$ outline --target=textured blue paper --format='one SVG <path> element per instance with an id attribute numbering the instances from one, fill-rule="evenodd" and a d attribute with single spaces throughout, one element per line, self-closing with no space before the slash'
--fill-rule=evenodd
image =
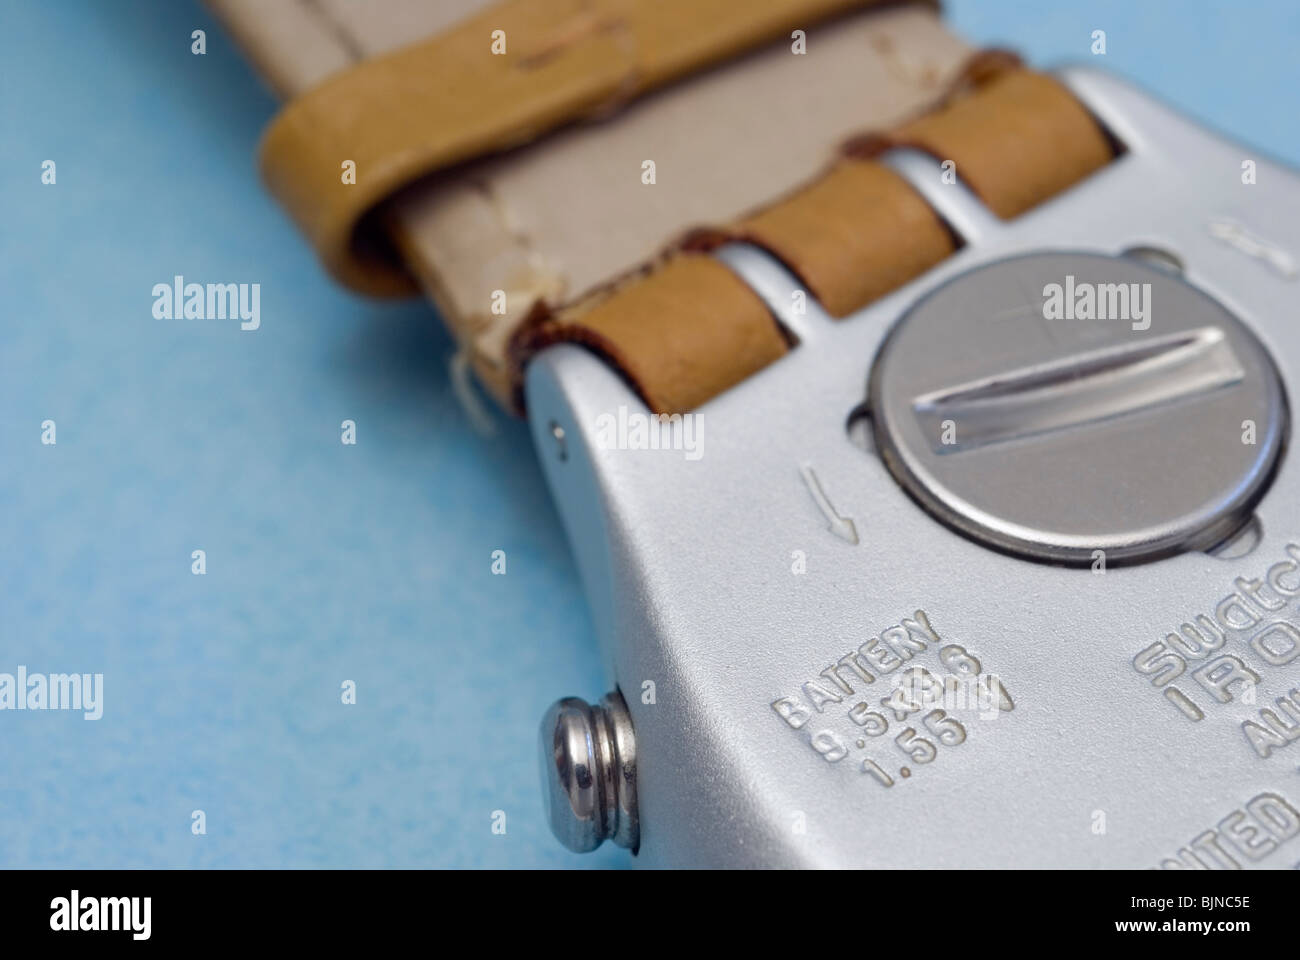
<path id="1" fill-rule="evenodd" d="M 0 134 L 3 138 L 0 217 L 0 671 L 103 672 L 104 718 L 57 712 L 0 712 L 0 864 L 26 866 L 379 866 L 614 865 L 630 860 L 618 849 L 571 857 L 549 838 L 539 807 L 535 724 L 548 701 L 567 692 L 595 698 L 605 690 L 592 630 L 567 547 L 522 425 L 503 422 L 498 437 L 484 441 L 468 427 L 444 376 L 452 344 L 422 304 L 383 305 L 352 298 L 325 280 L 306 247 L 260 188 L 251 162 L 258 133 L 275 108 L 222 32 L 197 2 L 0 3 Z M 987 3 L 949 2 L 949 20 L 971 40 L 1014 45 L 1040 64 L 1083 59 L 1126 74 L 1215 126 L 1294 163 L 1300 159 L 1296 104 L 1300 18 L 1293 4 L 1103 3 Z M 153 319 L 151 288 L 179 274 L 199 282 L 260 282 L 262 328 L 242 333 L 235 321 Z M 1107 30 L 1108 56 L 1089 56 L 1091 30 Z M 190 32 L 208 30 L 208 54 L 190 54 Z M 490 554 L 507 551 L 508 575 L 490 575 Z M 57 185 L 40 184 L 41 161 L 57 161 Z M 358 444 L 340 444 L 342 420 L 357 422 Z M 57 421 L 57 445 L 41 445 L 41 422 Z M 358 705 L 340 704 L 342 681 L 356 681 Z M 191 575 L 192 550 L 206 550 L 207 575 Z M 207 835 L 191 834 L 191 811 L 206 812 Z M 494 811 L 506 812 L 506 834 L 492 833 Z"/>

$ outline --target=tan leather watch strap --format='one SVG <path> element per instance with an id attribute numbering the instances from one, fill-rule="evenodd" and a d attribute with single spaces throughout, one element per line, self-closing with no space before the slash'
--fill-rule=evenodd
<path id="1" fill-rule="evenodd" d="M 365 61 L 298 96 L 282 110 L 265 133 L 260 154 L 264 179 L 339 281 L 365 294 L 390 295 L 414 292 L 416 283 L 387 246 L 365 231 L 366 214 L 403 187 L 446 167 L 528 142 L 565 123 L 617 107 L 680 76 L 837 13 L 881 0 L 708 0 L 507 0 L 423 41 Z M 355 164 L 355 184 L 342 181 L 342 164 Z"/>
<path id="2" fill-rule="evenodd" d="M 555 342 L 575 342 L 595 350 L 621 371 L 654 411 L 689 411 L 785 354 L 788 345 L 764 304 L 725 265 L 710 256 L 686 254 L 672 256 L 646 275 L 633 275 L 611 293 L 597 293 L 542 323 L 531 325 L 520 360 Z"/>
<path id="3" fill-rule="evenodd" d="M 697 224 L 727 222 L 790 190 L 825 167 L 845 138 L 864 129 L 888 129 L 939 100 L 970 53 L 927 4 L 896 4 L 854 12 L 805 29 L 799 45 L 788 35 L 761 49 L 643 96 L 616 114 L 559 129 L 529 147 L 466 163 L 414 185 L 385 204 L 382 218 L 408 269 L 437 306 L 480 380 L 508 406 L 515 380 L 506 353 L 510 336 L 539 301 L 557 309 L 654 259 L 666 243 Z M 229 27 L 264 77 L 280 93 L 292 97 L 334 75 L 345 76 L 356 62 L 441 30 L 485 6 L 486 0 L 281 0 L 206 0 Z M 657 164 L 657 183 L 642 182 L 647 159 Z"/>
<path id="4" fill-rule="evenodd" d="M 973 85 L 977 95 L 955 97 L 947 105 L 881 136 L 868 136 L 846 146 L 847 152 L 871 157 L 890 147 L 916 147 L 940 159 L 954 159 L 958 176 L 1002 219 L 1014 217 L 1070 186 L 1108 162 L 1113 154 L 1106 136 L 1079 102 L 1055 80 L 1043 74 L 1016 68 L 1002 52 L 981 55 L 967 72 L 978 75 Z"/>
<path id="5" fill-rule="evenodd" d="M 729 228 L 699 231 L 687 242 L 690 249 L 710 249 L 725 240 L 747 241 L 774 253 L 797 275 L 831 315 L 839 317 L 883 295 L 947 257 L 955 248 L 954 238 L 929 205 L 897 174 L 881 164 L 851 161 L 842 162 L 788 198 L 758 212 Z"/>
<path id="6" fill-rule="evenodd" d="M 851 13 L 763 49 L 655 92 L 595 122 L 568 125 L 529 147 L 460 163 L 387 199 L 374 218 L 454 331 L 474 369 L 500 400 L 516 397 L 522 365 L 535 350 L 557 339 L 583 343 L 608 357 L 658 410 L 689 409 L 784 353 L 785 337 L 758 300 L 722 266 L 697 251 L 731 236 L 765 245 L 794 270 L 831 311 L 841 315 L 897 286 L 949 254 L 957 242 L 922 199 L 895 174 L 867 159 L 884 146 L 907 143 L 956 161 L 961 177 L 1000 214 L 1022 209 L 1094 168 L 1106 145 L 1083 111 L 1045 78 L 992 85 L 1008 66 L 980 57 L 967 65 L 968 51 L 925 7 L 907 6 Z M 298 96 L 362 74 L 402 45 L 439 32 L 478 31 L 474 56 L 493 62 L 483 25 L 518 2 L 482 9 L 486 0 L 284 0 L 271 10 L 254 0 L 210 0 L 279 91 Z M 556 35 L 554 22 L 525 13 L 506 33 L 508 56 L 531 50 L 534 65 L 560 62 L 577 46 L 628 34 L 621 17 L 644 7 L 675 10 L 692 25 L 696 6 L 620 0 L 608 30 L 600 28 L 604 0 L 535 0 L 531 9 L 567 10 L 579 19 Z M 556 109 L 537 127 L 518 125 L 509 137 L 491 119 L 477 118 L 482 149 L 494 149 L 646 88 L 625 80 L 611 94 L 608 74 L 597 75 L 604 92 L 559 102 L 549 90 L 536 102 Z M 648 269 L 672 238 L 699 224 L 723 224 L 694 234 L 689 248 Z M 337 103 L 324 96 L 315 108 L 339 130 L 338 109 L 361 109 L 342 85 Z M 359 162 L 356 187 L 336 182 L 340 159 L 331 157 L 321 188 L 352 191 L 376 171 Z M 381 111 L 392 124 L 420 123 L 410 101 Z M 377 82 L 373 93 L 401 101 L 407 88 Z M 850 147 L 823 177 L 809 181 L 851 136 Z M 1075 153 L 1079 116 L 1095 138 Z M 387 193 L 378 187 L 349 209 L 359 211 Z M 729 22 L 737 8 L 703 5 Z M 1057 116 L 1049 101 L 1063 96 L 1069 109 Z M 947 97 L 952 101 L 934 118 L 924 113 Z M 377 242 L 370 252 L 387 265 L 389 253 Z M 642 177 L 647 163 L 658 168 L 658 180 Z M 855 136 L 870 130 L 893 130 L 893 135 Z M 382 283 L 405 284 L 396 271 Z"/>
<path id="7" fill-rule="evenodd" d="M 708 249 L 726 240 L 742 240 L 762 245 L 787 264 L 833 316 L 844 316 L 906 282 L 953 253 L 958 241 L 923 198 L 898 175 L 868 157 L 894 145 L 915 146 L 954 162 L 958 172 L 999 217 L 1014 217 L 1108 163 L 1113 153 L 1103 130 L 1064 88 L 1050 77 L 1020 68 L 1015 60 L 997 52 L 974 57 L 960 80 L 958 91 L 942 108 L 891 133 L 865 135 L 849 141 L 844 159 L 806 187 L 731 226 L 697 231 L 685 242 L 688 250 Z M 731 386 L 776 358 L 756 351 L 716 349 L 734 329 L 736 344 L 751 344 L 755 313 L 764 308 L 756 293 L 687 311 L 678 305 L 687 299 L 686 290 L 665 290 L 682 265 L 704 254 L 672 255 L 659 269 L 551 316 L 538 309 L 517 336 L 511 350 L 517 384 L 528 359 L 540 348 L 562 340 L 590 344 L 596 333 L 601 351 L 617 363 L 653 410 L 665 413 L 682 412 L 713 395 L 699 389 L 699 382 Z M 713 365 L 707 376 L 675 359 L 684 353 L 709 354 Z M 671 343 L 647 342 L 645 328 L 673 322 Z M 679 311 L 669 322 L 661 311 L 671 305 Z"/>
<path id="8" fill-rule="evenodd" d="M 1021 68 L 1018 58 L 1003 51 L 983 51 L 970 60 L 944 105 L 887 133 L 872 132 L 852 138 L 844 145 L 844 159 L 819 178 L 788 197 L 728 227 L 697 230 L 685 243 L 693 250 L 710 249 L 727 240 L 749 241 L 772 252 L 797 274 L 832 316 L 844 316 L 911 279 L 951 254 L 955 239 L 920 195 L 888 168 L 868 161 L 891 147 L 912 147 L 954 164 L 953 172 L 1001 218 L 1014 217 L 1068 187 L 1111 160 L 1112 150 L 1103 132 L 1073 96 L 1051 77 Z"/>

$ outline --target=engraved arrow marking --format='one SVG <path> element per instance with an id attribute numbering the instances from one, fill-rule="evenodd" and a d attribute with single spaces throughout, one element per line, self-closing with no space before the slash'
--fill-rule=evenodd
<path id="1" fill-rule="evenodd" d="M 820 482 L 810 464 L 803 464 L 800 469 L 801 474 L 817 507 L 827 519 L 831 532 L 852 545 L 857 545 L 859 540 L 855 525 L 852 519 L 839 514 L 829 500 L 821 486 Z"/>

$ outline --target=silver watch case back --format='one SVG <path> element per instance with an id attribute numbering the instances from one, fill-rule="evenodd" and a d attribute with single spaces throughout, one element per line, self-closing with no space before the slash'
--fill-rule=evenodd
<path id="1" fill-rule="evenodd" d="M 1107 74 L 1075 68 L 1057 74 L 1123 148 L 1107 168 L 1018 218 L 1001 222 L 931 157 L 899 150 L 884 159 L 923 194 L 963 243 L 946 262 L 846 319 L 832 320 L 790 273 L 760 249 L 734 244 L 717 254 L 762 297 L 797 343 L 786 356 L 686 417 L 660 423 L 612 369 L 578 346 L 554 346 L 531 363 L 525 390 L 534 439 L 578 560 L 612 684 L 622 695 L 597 721 L 636 744 L 622 753 L 572 726 L 587 714 L 570 708 L 563 744 L 542 731 L 552 822 L 588 849 L 611 835 L 649 864 L 679 866 L 1239 868 L 1300 866 L 1300 471 L 1287 455 L 1287 387 L 1300 383 L 1300 178 L 1249 149 L 1224 141 Z M 602 800 L 600 783 L 622 784 Z"/>

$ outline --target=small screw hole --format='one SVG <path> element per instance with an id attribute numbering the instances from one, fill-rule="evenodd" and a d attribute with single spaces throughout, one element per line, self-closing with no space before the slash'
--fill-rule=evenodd
<path id="1" fill-rule="evenodd" d="M 557 421 L 553 420 L 549 424 L 549 429 L 556 442 L 557 455 L 559 462 L 566 462 L 568 458 L 566 438 L 566 435 L 564 430 Z"/>

